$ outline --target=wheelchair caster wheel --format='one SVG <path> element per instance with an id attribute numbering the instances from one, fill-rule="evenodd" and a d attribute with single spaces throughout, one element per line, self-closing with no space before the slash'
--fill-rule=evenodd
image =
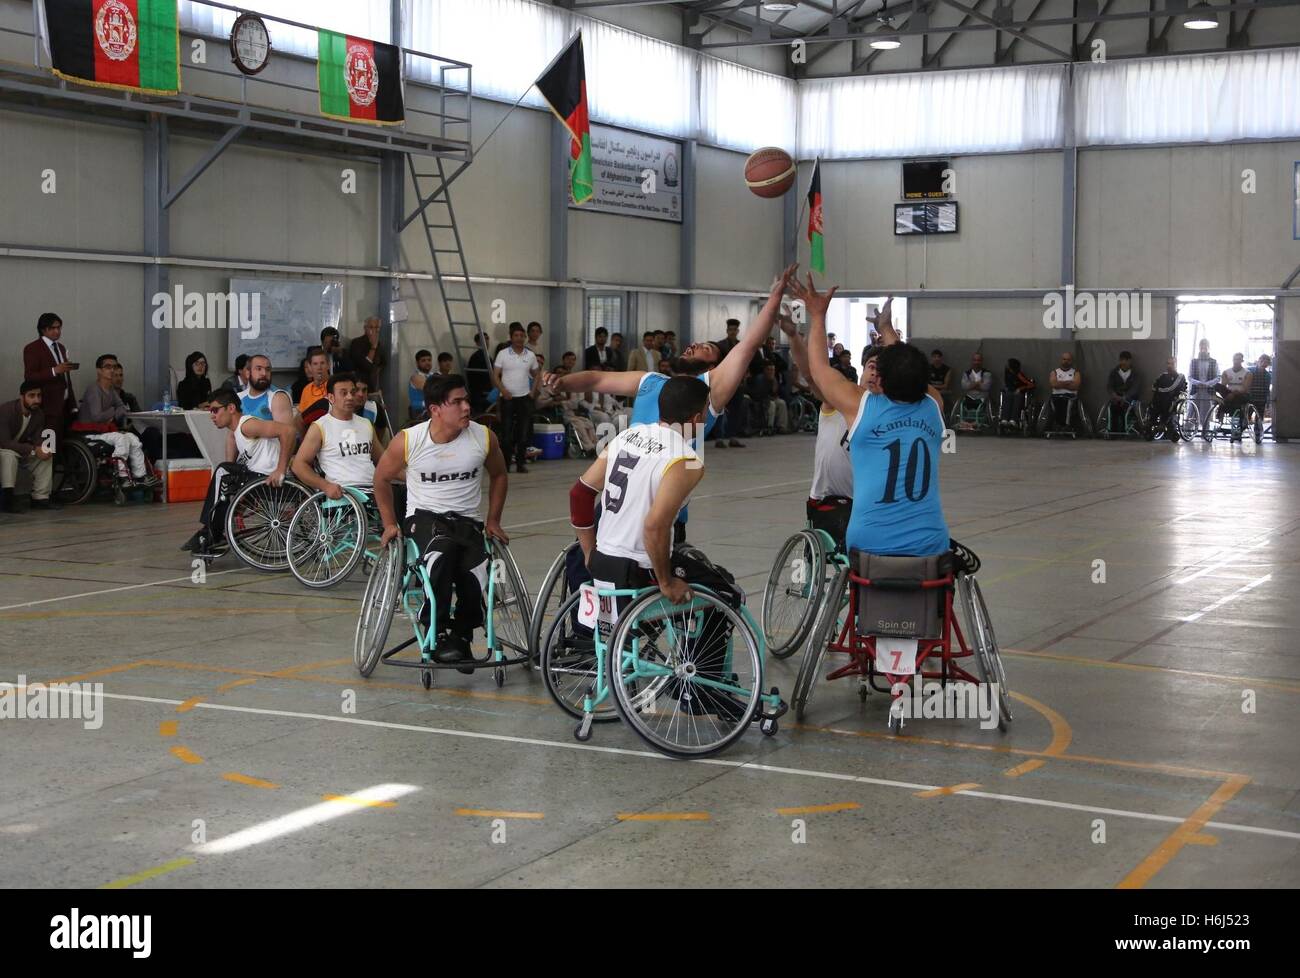
<path id="1" fill-rule="evenodd" d="M 586 742 L 591 740 L 593 715 L 587 712 L 575 728 L 574 733 L 574 738 L 580 742 Z"/>
<path id="2" fill-rule="evenodd" d="M 903 727 L 903 718 L 901 713 L 891 708 L 888 719 L 888 728 L 890 733 L 896 735 L 901 734 Z"/>
<path id="3" fill-rule="evenodd" d="M 860 683 L 858 689 L 858 694 L 860 701 L 866 702 L 865 701 L 869 693 L 869 687 L 864 683 Z"/>
<path id="4" fill-rule="evenodd" d="M 421 684 L 425 690 L 430 690 L 433 685 L 433 670 L 429 669 L 421 669 Z"/>
<path id="5" fill-rule="evenodd" d="M 498 666 L 494 668 L 494 681 L 497 688 L 501 688 L 504 686 L 505 678 L 505 671 L 504 667 Z"/>
<path id="6" fill-rule="evenodd" d="M 765 718 L 760 721 L 760 730 L 763 735 L 770 737 L 775 735 L 778 731 L 779 727 L 779 723 L 776 719 L 770 718 Z"/>
<path id="7" fill-rule="evenodd" d="M 122 506 L 125 502 L 125 491 L 120 487 L 114 487 L 113 493 L 115 505 Z"/>

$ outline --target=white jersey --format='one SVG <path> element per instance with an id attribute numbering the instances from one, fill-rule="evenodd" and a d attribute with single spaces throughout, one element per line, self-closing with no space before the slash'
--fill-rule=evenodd
<path id="1" fill-rule="evenodd" d="M 280 456 L 280 444 L 278 438 L 256 437 L 245 436 L 242 429 L 247 422 L 254 419 L 252 415 L 242 415 L 234 431 L 234 435 L 237 451 L 236 462 L 245 466 L 254 472 L 264 475 L 268 475 L 275 471 L 279 464 Z"/>
<path id="2" fill-rule="evenodd" d="M 1248 372 L 1246 368 L 1229 368 L 1224 373 L 1224 377 L 1229 388 L 1234 391 L 1240 391 L 1244 389 Z"/>
<path id="3" fill-rule="evenodd" d="M 491 446 L 491 430 L 471 420 L 465 431 L 452 441 L 442 444 L 435 443 L 430 434 L 430 423 L 419 423 L 401 431 L 405 444 L 407 501 L 406 515 L 411 517 L 418 509 L 441 514 L 454 513 L 474 519 L 478 519 L 482 496 L 481 473 Z"/>
<path id="4" fill-rule="evenodd" d="M 974 400 L 983 400 L 987 398 L 989 391 L 984 386 L 986 379 L 991 385 L 991 374 L 987 371 L 972 368 L 963 374 L 963 389 L 965 396 Z"/>
<path id="5" fill-rule="evenodd" d="M 1075 368 L 1066 369 L 1058 367 L 1054 373 L 1058 381 L 1062 383 L 1067 383 L 1073 381 L 1076 375 Z M 1059 387 L 1052 390 L 1052 394 L 1059 396 L 1077 396 L 1077 391 Z"/>
<path id="6" fill-rule="evenodd" d="M 819 418 L 815 449 L 813 482 L 810 491 L 810 498 L 819 500 L 829 496 L 841 496 L 851 498 L 853 494 L 853 472 L 849 454 L 848 428 L 844 415 L 837 410 L 828 410 L 823 406 Z"/>
<path id="7" fill-rule="evenodd" d="M 645 547 L 644 524 L 666 472 L 673 464 L 689 461 L 698 462 L 698 457 L 677 429 L 656 423 L 634 425 L 617 435 L 607 446 L 607 466 L 595 547 L 604 555 L 635 560 L 642 568 L 650 569 L 652 564 Z"/>
<path id="8" fill-rule="evenodd" d="M 327 480 L 342 485 L 368 487 L 373 485 L 375 465 L 372 456 L 374 430 L 371 422 L 363 417 L 354 415 L 350 420 L 344 421 L 328 413 L 312 423 L 319 429 L 322 443 L 316 457 Z"/>

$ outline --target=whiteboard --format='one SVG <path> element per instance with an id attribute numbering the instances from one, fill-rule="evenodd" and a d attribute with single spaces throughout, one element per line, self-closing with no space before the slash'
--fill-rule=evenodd
<path id="1" fill-rule="evenodd" d="M 236 358 L 241 354 L 269 356 L 275 370 L 296 371 L 308 347 L 319 344 L 321 330 L 327 326 L 338 328 L 341 316 L 342 286 L 339 281 L 237 278 L 230 278 L 230 293 L 257 296 L 258 324 L 256 329 L 228 329 L 228 367 L 233 370 Z"/>

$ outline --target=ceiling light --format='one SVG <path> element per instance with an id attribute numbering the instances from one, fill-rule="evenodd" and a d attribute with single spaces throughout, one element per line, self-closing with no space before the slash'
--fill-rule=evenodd
<path id="1" fill-rule="evenodd" d="M 874 49 L 879 50 L 892 50 L 901 47 L 901 40 L 895 35 L 886 35 L 870 41 L 869 46 Z"/>
<path id="2" fill-rule="evenodd" d="M 797 3 L 793 2 L 781 2 L 781 0 L 764 0 L 763 4 L 763 8 L 770 11 L 782 12 L 792 10 L 797 7 Z"/>
<path id="3" fill-rule="evenodd" d="M 1194 5 L 1184 19 L 1183 26 L 1188 29 L 1199 30 L 1205 30 L 1217 28 L 1219 24 L 1218 16 L 1210 4 L 1203 2 Z"/>

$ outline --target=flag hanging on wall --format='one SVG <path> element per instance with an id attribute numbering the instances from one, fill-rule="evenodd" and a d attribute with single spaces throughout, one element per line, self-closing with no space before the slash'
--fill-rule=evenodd
<path id="1" fill-rule="evenodd" d="M 395 46 L 320 29 L 318 33 L 318 84 L 321 115 L 349 121 L 361 121 L 385 125 L 404 123 L 404 109 L 401 85 L 400 52 Z"/>
<path id="2" fill-rule="evenodd" d="M 821 274 L 825 273 L 823 229 L 823 205 L 820 181 L 820 160 L 814 166 L 807 197 L 809 210 L 808 239 L 810 246 L 810 267 Z"/>
<path id="3" fill-rule="evenodd" d="M 179 40 L 176 0 L 45 0 L 48 37 L 53 71 L 58 77 L 85 84 L 157 94 L 176 94 L 179 90 Z"/>
<path id="4" fill-rule="evenodd" d="M 535 83 L 552 110 L 569 132 L 571 137 L 570 187 L 573 203 L 582 204 L 594 196 L 590 132 L 588 116 L 584 58 L 581 31 Z"/>

